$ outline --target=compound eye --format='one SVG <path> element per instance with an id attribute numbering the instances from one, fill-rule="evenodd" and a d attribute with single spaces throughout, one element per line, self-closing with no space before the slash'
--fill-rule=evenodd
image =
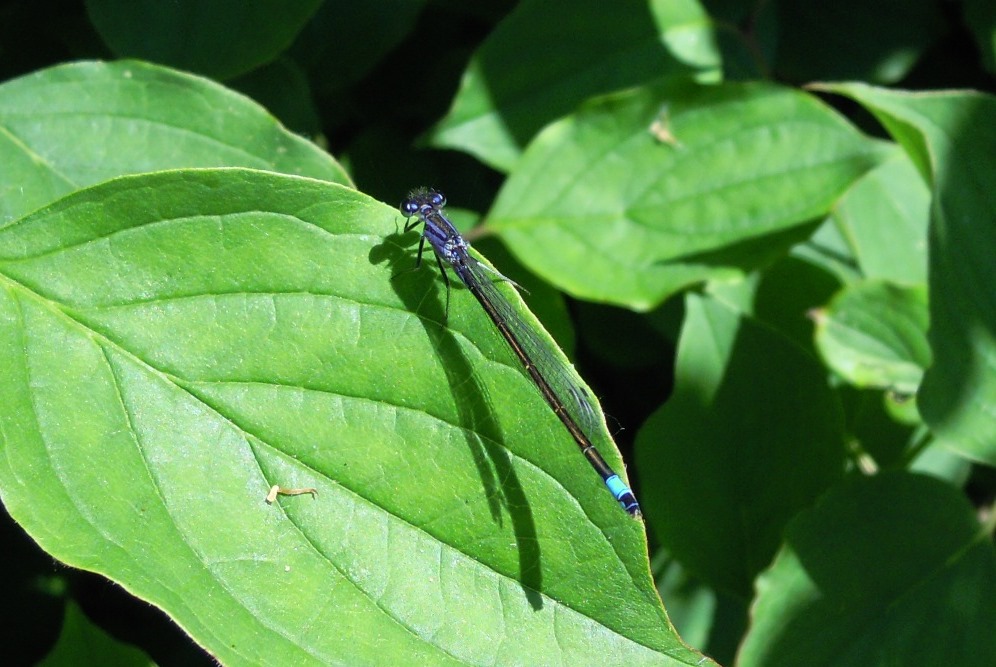
<path id="1" fill-rule="evenodd" d="M 400 208 L 402 213 L 410 217 L 416 214 L 419 209 L 418 203 L 412 199 L 408 199 L 403 201 Z"/>
<path id="2" fill-rule="evenodd" d="M 445 196 L 438 192 L 431 192 L 431 204 L 435 207 L 440 207 L 445 205 L 446 201 Z"/>

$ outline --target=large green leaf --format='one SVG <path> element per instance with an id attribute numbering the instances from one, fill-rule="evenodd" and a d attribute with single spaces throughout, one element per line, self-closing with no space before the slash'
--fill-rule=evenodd
<path id="1" fill-rule="evenodd" d="M 115 54 L 122 57 L 134 57 L 157 62 L 223 79 L 244 73 L 260 65 L 270 62 L 289 46 L 298 32 L 321 4 L 321 0 L 299 0 L 289 3 L 278 0 L 176 0 L 167 3 L 154 0 L 134 0 L 124 3 L 107 0 L 86 0 L 87 10 L 94 25 Z"/>
<path id="2" fill-rule="evenodd" d="M 925 374 L 918 403 L 923 417 L 938 438 L 972 458 L 996 465 L 996 262 L 992 261 L 996 240 L 996 130 L 996 98 L 972 92 L 921 94 L 889 91 L 858 84 L 840 84 L 827 88 L 854 98 L 867 107 L 901 143 L 932 187 L 929 260 L 930 341 L 934 363 Z"/>
<path id="3" fill-rule="evenodd" d="M 184 167 L 236 166 L 277 171 L 348 184 L 350 179 L 334 159 L 314 145 L 282 128 L 268 112 L 251 100 L 205 79 L 139 62 L 85 62 L 55 67 L 0 85 L 0 180 L 0 226 L 79 188 L 125 174 Z"/>
<path id="4" fill-rule="evenodd" d="M 758 597 L 752 609 L 752 625 L 739 654 L 738 664 L 748 667 L 796 666 L 839 667 L 878 665 L 934 666 L 939 665 L 996 665 L 996 605 L 996 558 L 990 534 L 980 528 L 973 509 L 959 492 L 946 483 L 924 476 L 900 472 L 853 479 L 838 487 L 788 527 L 785 544 L 773 566 L 758 581 Z"/>
<path id="5" fill-rule="evenodd" d="M 714 299 L 689 295 L 678 353 L 675 392 L 639 432 L 636 450 L 644 508 L 662 546 L 690 571 L 716 588 L 749 600 L 754 576 L 768 565 L 780 545 L 784 524 L 839 478 L 843 469 L 843 420 L 838 400 L 828 387 L 824 371 L 817 361 L 785 338 Z"/>
<path id="6" fill-rule="evenodd" d="M 824 215 L 842 192 L 882 157 L 881 145 L 862 136 L 854 127 L 811 95 L 766 84 L 733 84 L 707 88 L 655 86 L 595 101 L 576 114 L 546 128 L 531 145 L 501 191 L 487 222 L 529 269 L 576 296 L 647 309 L 694 282 L 740 274 L 757 267 L 805 235 L 803 224 Z"/>
<path id="7" fill-rule="evenodd" d="M 445 295 L 435 270 L 403 273 L 414 261 L 396 230 L 398 212 L 342 185 L 258 171 L 229 169 L 174 171 L 120 178 L 79 192 L 0 230 L 0 354 L 5 371 L 0 388 L 0 493 L 12 516 L 52 555 L 72 565 L 104 574 L 161 608 L 224 664 L 699 664 L 671 629 L 650 577 L 643 526 L 618 507 L 467 290 L 455 290 L 444 322 Z M 317 488 L 317 495 L 263 501 L 271 485 Z M 603 452 L 614 465 L 621 463 L 603 428 Z"/>
<path id="8" fill-rule="evenodd" d="M 588 97 L 651 81 L 667 74 L 684 77 L 715 75 L 719 61 L 712 37 L 712 26 L 699 3 L 689 0 L 621 0 L 607 4 L 598 0 L 575 0 L 569 7 L 540 0 L 527 0 L 511 13 L 482 45 L 467 68 L 460 89 L 447 116 L 432 130 L 432 143 L 469 152 L 495 168 L 508 171 L 520 157 L 523 148 L 543 126 L 569 112 Z"/>

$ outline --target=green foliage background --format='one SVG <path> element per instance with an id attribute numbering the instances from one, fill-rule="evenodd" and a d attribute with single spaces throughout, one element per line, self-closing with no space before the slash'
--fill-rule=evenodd
<path id="1" fill-rule="evenodd" d="M 8 561 L 0 627 L 7 664 L 487 664 L 996 665 L 996 552 L 993 545 L 996 450 L 996 11 L 983 0 L 866 3 L 614 2 L 114 2 L 0 4 L 0 497 L 9 516 L 0 535 Z M 478 251 L 529 291 L 500 286 L 524 316 L 564 350 L 610 415 L 597 444 L 616 469 L 626 471 L 644 508 L 644 522 L 630 519 L 608 495 L 470 294 L 454 286 L 451 305 L 434 265 L 411 273 L 417 234 L 402 234 L 397 202 L 414 186 L 437 187 Z M 314 487 L 317 494 L 264 500 L 270 486 Z"/>

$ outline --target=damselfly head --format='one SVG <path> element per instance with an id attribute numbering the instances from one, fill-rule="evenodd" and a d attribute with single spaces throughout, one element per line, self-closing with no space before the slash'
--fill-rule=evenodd
<path id="1" fill-rule="evenodd" d="M 425 208 L 434 209 L 439 209 L 446 205 L 446 199 L 444 195 L 434 190 L 424 188 L 420 188 L 411 191 L 401 204 L 400 211 L 407 217 L 411 217 L 417 214 Z"/>

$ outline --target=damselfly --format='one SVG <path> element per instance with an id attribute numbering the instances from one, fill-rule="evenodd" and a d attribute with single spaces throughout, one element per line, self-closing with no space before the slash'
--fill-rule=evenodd
<path id="1" fill-rule="evenodd" d="M 545 399 L 567 429 L 591 465 L 600 476 L 608 489 L 626 511 L 637 518 L 641 515 L 639 505 L 632 491 L 604 460 L 592 442 L 592 435 L 599 429 L 599 420 L 592 404 L 593 399 L 567 364 L 554 354 L 531 327 L 519 316 L 509 302 L 495 286 L 494 279 L 511 281 L 478 261 L 469 253 L 469 246 L 444 213 L 445 197 L 434 190 L 419 189 L 411 192 L 399 208 L 407 219 L 405 232 L 424 224 L 415 267 L 420 265 L 426 239 L 432 247 L 447 288 L 447 306 L 450 283 L 445 269 L 446 264 L 480 303 Z"/>

